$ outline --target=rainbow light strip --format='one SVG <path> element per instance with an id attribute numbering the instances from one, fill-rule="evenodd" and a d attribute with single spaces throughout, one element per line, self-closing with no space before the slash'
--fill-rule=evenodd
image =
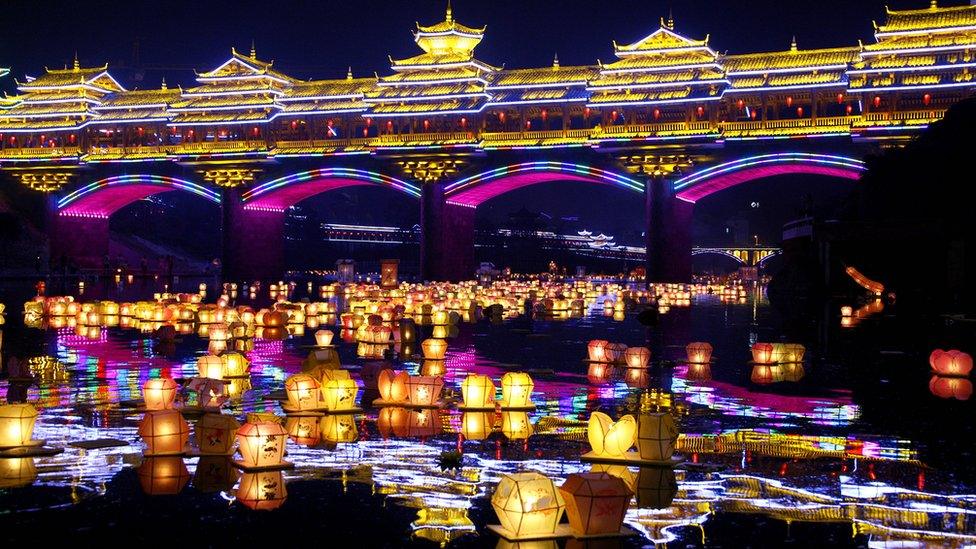
<path id="1" fill-rule="evenodd" d="M 564 174 L 612 184 L 631 190 L 644 193 L 644 184 L 637 180 L 599 168 L 578 164 L 558 162 L 538 161 L 507 166 L 486 171 L 457 181 L 445 187 L 445 195 L 449 196 L 458 194 L 465 189 L 499 180 L 507 179 L 517 175 L 535 172 L 542 172 L 555 175 Z"/>
<path id="2" fill-rule="evenodd" d="M 102 192 L 110 187 L 117 187 L 137 185 L 142 186 L 154 186 L 163 187 L 167 190 L 183 190 L 197 195 L 219 205 L 221 199 L 218 193 L 208 188 L 192 182 L 172 177 L 152 175 L 121 175 L 100 180 L 80 188 L 68 194 L 59 200 L 57 205 L 59 210 L 65 209 L 74 203 L 94 193 Z"/>
<path id="3" fill-rule="evenodd" d="M 248 206 L 247 203 L 256 201 L 262 197 L 269 198 L 276 191 L 295 185 L 330 179 L 343 180 L 389 187 L 415 197 L 419 198 L 421 193 L 420 188 L 408 182 L 382 174 L 365 170 L 350 168 L 322 168 L 294 174 L 272 180 L 254 187 L 242 193 L 242 199 L 248 209 L 258 209 L 259 205 Z"/>
<path id="4" fill-rule="evenodd" d="M 774 153 L 748 157 L 728 162 L 698 171 L 675 181 L 674 190 L 679 192 L 677 197 L 690 202 L 730 185 L 715 185 L 714 190 L 702 194 L 693 191 L 698 187 L 712 186 L 724 177 L 740 172 L 755 171 L 757 176 L 752 179 L 774 175 L 793 173 L 819 173 L 855 179 L 867 168 L 862 160 L 843 156 L 807 153 Z M 744 181 L 736 181 L 731 184 L 739 183 Z"/>

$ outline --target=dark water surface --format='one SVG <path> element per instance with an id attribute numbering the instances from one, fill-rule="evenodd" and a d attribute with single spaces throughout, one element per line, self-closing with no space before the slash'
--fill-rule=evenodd
<path id="1" fill-rule="evenodd" d="M 7 305 L 2 351 L 5 358 L 53 357 L 28 396 L 41 413 L 33 436 L 66 451 L 51 457 L 0 459 L 0 530 L 10 542 L 62 538 L 86 547 L 119 537 L 139 543 L 196 546 L 316 545 L 513 547 L 484 528 L 497 521 L 488 500 L 501 473 L 530 470 L 543 472 L 560 483 L 567 474 L 592 470 L 577 458 L 589 449 L 583 423 L 595 409 L 616 416 L 636 412 L 641 393 L 656 388 L 671 394 L 680 416 L 682 464 L 670 470 L 617 470 L 639 486 L 643 498 L 628 511 L 627 523 L 642 535 L 621 540 L 540 542 L 517 547 L 637 547 L 669 542 L 676 546 L 903 546 L 899 542 L 955 546 L 976 545 L 976 466 L 974 462 L 974 401 L 941 398 L 931 390 L 927 354 L 935 346 L 973 351 L 972 327 L 936 321 L 909 323 L 893 317 L 891 305 L 850 328 L 840 327 L 839 304 L 829 304 L 822 313 L 783 315 L 757 291 L 744 303 L 724 304 L 715 296 L 694 296 L 691 307 L 674 307 L 650 329 L 639 324 L 634 310 L 615 320 L 596 303 L 582 318 L 547 320 L 522 316 L 494 324 L 486 320 L 461 324 L 449 344 L 444 387 L 454 392 L 469 371 L 499 377 L 508 370 L 534 370 L 536 411 L 487 416 L 495 430 L 482 440 L 465 440 L 463 414 L 453 409 L 424 411 L 404 427 L 364 399 L 365 412 L 340 427 L 355 430 L 354 442 L 288 441 L 288 457 L 297 467 L 282 474 L 288 496 L 276 511 L 255 511 L 234 500 L 239 477 L 226 461 L 200 458 L 143 458 L 136 428 L 142 414 L 118 403 L 138 399 L 144 380 L 166 374 L 175 378 L 195 376 L 197 356 L 206 353 L 207 341 L 191 334 L 168 347 L 137 331 L 110 327 L 91 339 L 70 328 L 44 330 L 24 327 L 20 310 L 31 293 L 26 287 L 0 286 L 0 301 Z M 255 340 L 250 382 L 233 395 L 228 411 L 241 419 L 249 411 L 282 412 L 277 401 L 264 398 L 300 368 L 316 330 L 281 341 Z M 599 378 L 587 376 L 586 343 L 593 338 L 651 347 L 653 366 L 646 376 Z M 806 364 L 787 381 L 763 385 L 752 382 L 749 348 L 754 341 L 793 341 L 807 345 Z M 716 355 L 709 380 L 680 362 L 688 341 L 711 341 Z M 79 300 L 150 298 L 156 283 L 121 290 L 93 285 Z M 97 438 L 122 439 L 128 446 L 88 450 L 68 446 L 69 442 Z M 465 457 L 461 471 L 440 470 L 441 452 L 460 449 Z M 340 359 L 359 377 L 355 344 L 339 342 Z M 153 495 L 166 489 L 165 474 L 187 482 L 177 495 Z M 420 363 L 396 360 L 394 366 L 418 372 Z M 199 281 L 184 280 L 177 289 L 194 290 Z M 1 379 L 0 397 L 10 385 Z"/>

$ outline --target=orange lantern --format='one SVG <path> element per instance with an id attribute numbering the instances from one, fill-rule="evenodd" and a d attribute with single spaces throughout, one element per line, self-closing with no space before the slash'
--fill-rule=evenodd
<path id="1" fill-rule="evenodd" d="M 648 366 L 651 355 L 650 349 L 643 347 L 629 347 L 624 353 L 624 359 L 625 363 L 628 368 L 647 368 Z"/>
<path id="2" fill-rule="evenodd" d="M 559 490 L 566 504 L 566 514 L 573 532 L 578 535 L 588 535 L 615 534 L 620 532 L 625 514 L 632 497 L 632 491 L 621 478 L 604 473 L 569 474 Z"/>
<path id="3" fill-rule="evenodd" d="M 334 333 L 330 330 L 321 329 L 315 332 L 316 345 L 322 347 L 326 347 L 331 346 L 334 335 Z"/>
<path id="4" fill-rule="evenodd" d="M 194 432 L 198 448 L 202 454 L 215 455 L 228 455 L 233 454 L 236 431 L 240 428 L 240 424 L 232 416 L 221 414 L 206 414 L 196 422 Z"/>
<path id="5" fill-rule="evenodd" d="M 199 377 L 221 380 L 224 378 L 224 361 L 218 356 L 208 354 L 198 358 L 197 365 Z"/>
<path id="6" fill-rule="evenodd" d="M 589 360 L 596 362 L 604 362 L 608 361 L 605 348 L 610 343 L 605 340 L 591 340 L 587 346 Z"/>
<path id="7" fill-rule="evenodd" d="M 283 504 L 287 497 L 286 483 L 282 471 L 261 471 L 257 472 L 246 472 L 242 475 L 239 487 L 236 493 L 236 500 L 250 509 L 260 511 L 277 509 Z"/>
<path id="8" fill-rule="evenodd" d="M 439 376 L 409 376 L 407 379 L 407 386 L 410 404 L 416 406 L 436 406 L 443 387 L 443 378 Z"/>
<path id="9" fill-rule="evenodd" d="M 143 460 L 137 471 L 141 488 L 145 494 L 153 496 L 158 495 L 177 495 L 189 481 L 190 475 L 182 458 L 178 456 L 161 456 L 159 457 L 149 457 Z"/>
<path id="10" fill-rule="evenodd" d="M 627 346 L 621 343 L 610 343 L 605 346 L 605 354 L 608 361 L 613 362 L 617 362 L 621 361 L 627 349 Z"/>
<path id="11" fill-rule="evenodd" d="M 774 347 L 772 343 L 762 343 L 758 342 L 753 344 L 751 351 L 752 353 L 753 361 L 758 364 L 771 364 L 773 361 Z"/>
<path id="12" fill-rule="evenodd" d="M 608 382 L 613 368 L 609 363 L 603 362 L 591 362 L 588 367 L 587 378 L 589 382 L 595 385 L 603 384 Z"/>
<path id="13" fill-rule="evenodd" d="M 391 370 L 382 370 L 379 375 L 377 381 L 378 388 L 382 401 L 390 403 L 407 403 L 410 395 L 407 385 L 409 375 L 404 371 L 395 372 Z"/>
<path id="14" fill-rule="evenodd" d="M 973 366 L 972 356 L 967 353 L 957 350 L 944 351 L 940 349 L 936 349 L 930 354 L 929 361 L 931 367 L 938 375 L 947 376 L 968 376 L 972 370 Z"/>
<path id="15" fill-rule="evenodd" d="M 146 381 L 143 387 L 143 399 L 147 410 L 158 410 L 171 409 L 175 400 L 177 389 L 177 384 L 171 378 L 154 378 Z"/>
<path id="16" fill-rule="evenodd" d="M 138 433 L 146 445 L 145 455 L 165 455 L 180 454 L 184 452 L 189 438 L 189 425 L 178 410 L 155 410 L 146 412 L 138 427 Z"/>
<path id="17" fill-rule="evenodd" d="M 298 412 L 315 410 L 320 408 L 320 383 L 312 376 L 308 374 L 294 374 L 287 378 L 284 385 L 288 400 L 288 411 Z"/>
<path id="18" fill-rule="evenodd" d="M 421 346 L 424 358 L 430 360 L 443 360 L 445 357 L 447 349 L 447 342 L 443 339 L 426 339 L 421 344 Z"/>
<path id="19" fill-rule="evenodd" d="M 692 342 L 687 345 L 686 348 L 687 361 L 691 364 L 706 364 L 710 362 L 713 349 L 709 343 L 705 342 Z"/>
<path id="20" fill-rule="evenodd" d="M 283 458 L 285 450 L 287 432 L 279 423 L 263 421 L 245 423 L 237 432 L 237 437 L 242 458 L 241 466 L 252 468 L 259 468 L 280 466 L 284 463 Z"/>

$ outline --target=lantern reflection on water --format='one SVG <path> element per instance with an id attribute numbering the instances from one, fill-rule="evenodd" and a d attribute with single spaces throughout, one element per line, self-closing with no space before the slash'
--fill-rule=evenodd
<path id="1" fill-rule="evenodd" d="M 593 454 L 598 457 L 623 457 L 634 444 L 637 438 L 638 426 L 637 422 L 632 415 L 626 415 L 622 417 L 616 423 L 607 415 L 598 411 L 592 413 L 588 422 L 587 435 Z"/>
<path id="2" fill-rule="evenodd" d="M 426 339 L 421 343 L 421 347 L 424 358 L 428 360 L 443 360 L 445 357 L 447 349 L 447 342 L 443 339 Z"/>
<path id="3" fill-rule="evenodd" d="M 753 383 L 763 385 L 775 382 L 776 374 L 774 370 L 779 367 L 767 364 L 755 364 L 753 367 L 750 378 Z"/>
<path id="4" fill-rule="evenodd" d="M 279 471 L 261 471 L 257 472 L 245 472 L 241 477 L 240 485 L 236 493 L 236 500 L 252 510 L 273 510 L 279 508 L 285 501 L 287 497 L 287 491 L 283 473 Z"/>
<path id="5" fill-rule="evenodd" d="M 528 373 L 522 372 L 508 372 L 502 376 L 501 382 L 502 388 L 502 398 L 499 405 L 503 408 L 529 408 L 534 406 L 531 400 L 531 394 L 534 387 L 534 382 Z"/>
<path id="6" fill-rule="evenodd" d="M 13 488 L 26 486 L 32 483 L 37 477 L 36 463 L 33 457 L 9 457 L 0 459 L 0 489 Z"/>
<path id="7" fill-rule="evenodd" d="M 196 422 L 194 430 L 197 446 L 202 454 L 219 455 L 228 455 L 233 453 L 236 432 L 241 426 L 234 417 L 222 414 L 206 414 Z"/>
<path id="8" fill-rule="evenodd" d="M 503 474 L 491 499 L 491 504 L 501 523 L 502 528 L 507 531 L 504 535 L 511 538 L 525 538 L 554 536 L 565 509 L 565 502 L 551 479 L 535 472 Z"/>
<path id="9" fill-rule="evenodd" d="M 281 466 L 285 463 L 283 459 L 285 448 L 287 432 L 279 423 L 260 421 L 255 422 L 248 422 L 237 431 L 237 438 L 242 459 L 241 466 L 252 468 L 260 468 Z"/>
<path id="10" fill-rule="evenodd" d="M 171 409 L 175 400 L 177 389 L 177 384 L 171 378 L 154 378 L 146 381 L 143 386 L 143 399 L 147 410 L 158 410 Z"/>
<path id="11" fill-rule="evenodd" d="M 582 535 L 616 534 L 620 532 L 626 510 L 632 497 L 632 491 L 620 478 L 604 473 L 586 473 L 582 474 L 569 474 L 559 490 L 565 502 L 566 514 L 574 534 Z"/>
<path id="12" fill-rule="evenodd" d="M 211 493 L 229 490 L 237 483 L 240 477 L 240 473 L 233 463 L 229 456 L 205 455 L 200 457 L 193 475 L 192 484 L 195 489 L 203 493 Z"/>
<path id="13" fill-rule="evenodd" d="M 929 386 L 930 392 L 934 395 L 944 399 L 948 399 L 952 398 L 962 401 L 966 401 L 971 397 L 973 390 L 972 382 L 968 379 L 959 377 L 947 377 L 935 375 L 930 379 Z"/>
<path id="14" fill-rule="evenodd" d="M 307 415 L 305 416 L 289 416 L 286 420 L 285 427 L 288 433 L 289 438 L 295 443 L 306 446 L 313 446 L 318 444 L 321 439 L 319 425 L 319 417 Z"/>
<path id="15" fill-rule="evenodd" d="M 464 406 L 468 408 L 494 408 L 495 402 L 496 387 L 489 376 L 477 374 L 470 374 L 461 382 L 461 390 Z"/>
<path id="16" fill-rule="evenodd" d="M 502 426 L 501 429 L 503 435 L 510 440 L 522 440 L 527 439 L 533 434 L 533 426 L 526 411 L 501 411 Z"/>
<path id="17" fill-rule="evenodd" d="M 164 495 L 174 495 L 180 493 L 190 479 L 190 475 L 182 458 L 178 456 L 161 456 L 157 457 L 146 457 L 138 468 L 137 473 L 141 487 L 144 493 L 151 496 Z"/>
<path id="18" fill-rule="evenodd" d="M 607 383 L 610 379 L 613 368 L 609 363 L 601 362 L 593 362 L 588 365 L 587 378 L 590 383 L 597 385 Z"/>
<path id="19" fill-rule="evenodd" d="M 180 454 L 184 452 L 189 438 L 189 425 L 178 410 L 157 410 L 146 412 L 141 421 L 138 428 L 138 433 L 146 445 L 145 455 L 165 455 Z"/>
<path id="20" fill-rule="evenodd" d="M 461 431 L 465 439 L 476 441 L 484 440 L 492 433 L 494 424 L 495 416 L 494 412 L 463 412 L 461 423 Z"/>
<path id="21" fill-rule="evenodd" d="M 320 419 L 320 436 L 326 441 L 332 443 L 349 443 L 357 441 L 359 437 L 354 415 L 348 414 L 341 414 L 335 415 L 331 414 L 325 416 Z"/>

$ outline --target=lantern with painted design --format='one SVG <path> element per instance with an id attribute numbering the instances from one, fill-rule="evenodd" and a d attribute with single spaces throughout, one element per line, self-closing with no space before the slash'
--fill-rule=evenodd
<path id="1" fill-rule="evenodd" d="M 236 432 L 241 426 L 233 416 L 221 414 L 206 414 L 196 422 L 194 430 L 197 446 L 202 454 L 215 455 L 228 455 L 233 453 Z"/>
<path id="2" fill-rule="evenodd" d="M 320 408 L 320 383 L 312 376 L 308 374 L 293 374 L 285 380 L 285 389 L 289 405 L 289 411 L 308 411 Z"/>
<path id="3" fill-rule="evenodd" d="M 461 384 L 461 391 L 465 408 L 492 408 L 495 404 L 496 387 L 490 377 L 478 374 L 469 374 Z"/>
<path id="4" fill-rule="evenodd" d="M 359 391 L 358 385 L 349 375 L 348 371 L 339 369 L 341 370 L 323 370 L 321 390 L 322 402 L 327 410 L 337 412 L 354 410 L 357 395 Z"/>
<path id="5" fill-rule="evenodd" d="M 358 440 L 358 432 L 354 416 L 350 414 L 330 414 L 320 418 L 320 435 L 326 441 L 332 443 L 350 443 Z"/>
<path id="6" fill-rule="evenodd" d="M 173 408 L 178 386 L 171 378 L 154 378 L 146 381 L 143 386 L 143 399 L 147 410 L 161 410 Z"/>
<path id="7" fill-rule="evenodd" d="M 501 380 L 502 390 L 502 398 L 500 402 L 501 407 L 506 408 L 521 408 L 532 407 L 531 395 L 534 387 L 534 383 L 530 375 L 524 372 L 509 372 L 504 374 Z"/>
<path id="8" fill-rule="evenodd" d="M 589 536 L 608 534 L 616 534 L 620 532 L 625 514 L 632 497 L 632 491 L 621 478 L 604 473 L 584 473 L 582 474 L 569 474 L 559 490 L 565 502 L 567 518 L 574 534 Z"/>
<path id="9" fill-rule="evenodd" d="M 439 376 L 409 376 L 407 380 L 407 387 L 409 394 L 409 401 L 411 405 L 418 406 L 436 406 L 443 387 L 443 378 Z"/>
<path id="10" fill-rule="evenodd" d="M 565 501 L 550 479 L 536 472 L 503 474 L 490 502 L 499 519 L 502 527 L 516 537 L 521 538 L 543 537 L 554 535 L 565 509 Z"/>
<path id="11" fill-rule="evenodd" d="M 237 438 L 242 459 L 242 464 L 246 467 L 254 468 L 273 467 L 282 465 L 286 442 L 287 432 L 279 423 L 263 421 L 245 423 L 237 432 Z"/>

